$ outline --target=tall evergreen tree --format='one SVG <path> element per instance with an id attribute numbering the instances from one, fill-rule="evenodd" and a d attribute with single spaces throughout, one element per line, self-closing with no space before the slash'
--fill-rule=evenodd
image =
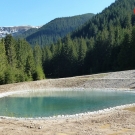
<path id="1" fill-rule="evenodd" d="M 36 45 L 33 50 L 34 59 L 35 65 L 35 69 L 34 80 L 40 80 L 45 78 L 44 73 L 42 67 L 42 51 L 39 45 Z"/>
<path id="2" fill-rule="evenodd" d="M 11 35 L 7 35 L 5 38 L 5 42 L 4 45 L 5 43 L 5 48 L 7 57 L 8 63 L 11 67 L 16 67 L 16 58 L 15 45 L 15 41 Z"/>
<path id="3" fill-rule="evenodd" d="M 122 44 L 118 59 L 119 61 L 119 65 L 121 70 L 126 69 L 130 69 L 132 67 L 131 64 L 132 66 L 131 62 L 132 56 L 130 55 L 132 55 L 131 40 L 131 32 L 127 32 L 129 33 L 126 33 L 124 40 Z"/>
<path id="4" fill-rule="evenodd" d="M 0 42 L 0 84 L 4 84 L 5 82 L 5 73 L 7 66 L 7 60 L 5 48 L 4 44 L 4 40 L 2 39 Z"/>

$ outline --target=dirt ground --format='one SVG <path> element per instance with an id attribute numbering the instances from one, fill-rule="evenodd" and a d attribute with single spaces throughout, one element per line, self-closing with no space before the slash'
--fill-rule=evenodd
<path id="1" fill-rule="evenodd" d="M 135 135 L 135 106 L 133 106 L 128 108 L 111 110 L 105 113 L 96 114 L 94 115 L 85 115 L 80 117 L 66 118 L 41 119 L 30 120 L 20 119 L 9 119 L 2 117 L 0 117 L 0 135 Z M 129 70 L 131 71 L 126 71 L 110 73 L 92 75 L 75 77 L 70 78 L 56 79 L 48 79 L 40 81 L 30 82 L 26 82 L 14 84 L 2 85 L 0 87 L 0 95 L 4 94 L 8 94 L 9 92 L 29 90 L 34 90 L 50 88 L 81 88 L 79 87 L 86 88 L 98 88 L 105 89 L 103 88 L 122 90 L 134 90 L 135 86 L 135 70 Z"/>

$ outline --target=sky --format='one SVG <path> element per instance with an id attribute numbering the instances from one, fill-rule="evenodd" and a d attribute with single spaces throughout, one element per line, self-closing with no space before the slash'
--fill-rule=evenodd
<path id="1" fill-rule="evenodd" d="M 70 16 L 79 15 L 87 13 L 92 13 L 96 14 L 101 12 L 102 10 L 110 5 L 116 1 L 114 0 L 0 0 L 0 27 L 5 26 L 19 26 L 23 25 L 40 26 L 47 23 L 56 18 L 62 17 L 66 17 Z"/>

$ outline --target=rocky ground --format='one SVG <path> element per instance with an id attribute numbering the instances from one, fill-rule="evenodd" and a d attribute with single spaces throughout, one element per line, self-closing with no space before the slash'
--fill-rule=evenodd
<path id="1" fill-rule="evenodd" d="M 17 134 L 24 135 L 44 135 L 42 134 L 49 135 L 135 135 L 135 106 L 131 106 L 133 107 L 122 109 L 116 109 L 107 113 L 98 114 L 92 115 L 85 115 L 81 117 L 67 118 L 61 119 L 63 118 L 40 120 L 34 120 L 14 119 L 6 119 L 2 117 L 0 119 L 0 135 L 19 135 Z M 56 79 L 49 79 L 40 81 L 30 82 L 26 82 L 14 84 L 2 85 L 0 87 L 0 95 L 1 95 L 6 92 L 7 93 L 13 91 L 36 90 L 40 89 L 53 88 L 74 88 L 78 87 L 89 88 L 108 88 L 122 90 L 134 90 L 135 88 L 135 70 L 129 70 L 131 71 L 126 71 L 109 73 L 92 75 L 74 77 L 70 78 Z"/>

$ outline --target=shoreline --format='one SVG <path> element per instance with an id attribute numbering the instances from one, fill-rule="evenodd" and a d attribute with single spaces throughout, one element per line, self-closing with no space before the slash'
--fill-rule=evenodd
<path id="1" fill-rule="evenodd" d="M 89 91 L 93 90 L 102 91 L 120 91 L 127 92 L 131 92 L 135 93 L 135 89 L 123 88 L 86 88 L 80 87 L 82 88 L 74 87 L 68 88 L 64 87 L 66 88 L 47 88 L 35 90 L 36 89 L 22 90 L 24 91 L 20 90 L 16 91 L 11 91 L 0 93 L 0 98 L 6 97 L 12 95 L 20 93 L 34 92 L 47 91 L 83 91 L 84 89 Z"/>
<path id="2" fill-rule="evenodd" d="M 48 118 L 42 119 L 44 118 L 34 119 L 18 118 L 0 116 L 0 135 L 10 134 L 19 135 L 17 134 L 24 135 L 31 135 L 29 134 L 37 135 L 41 134 L 52 135 L 83 135 L 87 134 L 94 135 L 121 135 L 130 134 L 135 135 L 135 120 L 134 122 L 135 114 L 135 103 L 115 107 L 87 113 L 87 112 L 80 115 L 77 114 L 70 117 L 64 117 L 64 115 L 55 117 Z M 58 90 L 62 90 L 64 88 L 68 90 L 74 89 L 75 90 L 79 88 L 83 90 L 84 89 L 88 88 L 92 90 L 105 90 L 127 92 L 131 92 L 135 93 L 135 70 L 127 70 L 129 71 L 112 72 L 103 74 L 99 74 L 82 76 L 67 78 L 56 79 L 52 79 L 30 82 L 26 82 L 11 84 L 4 85 L 0 85 L 0 97 L 8 96 L 16 93 L 34 91 L 38 90 L 53 89 L 54 91 Z"/>
<path id="3" fill-rule="evenodd" d="M 6 119 L 23 120 L 49 120 L 49 119 L 53 120 L 53 119 L 55 120 L 71 118 L 80 118 L 84 116 L 93 116 L 93 117 L 97 115 L 101 115 L 103 114 L 110 113 L 110 112 L 119 110 L 120 111 L 126 108 L 130 108 L 135 107 L 135 103 L 131 103 L 133 104 L 128 104 L 112 107 L 106 108 L 102 110 L 87 112 L 75 114 L 69 115 L 68 114 L 66 115 L 51 116 L 45 117 L 33 117 L 35 118 L 31 117 L 26 118 L 24 117 L 12 117 L 4 116 L 0 116 L 0 119 Z M 16 94 L 23 94 L 31 92 L 49 91 L 82 91 L 86 88 L 47 88 L 47 89 L 31 90 L 26 90 L 22 91 L 22 90 L 17 91 L 13 91 L 9 92 L 0 93 L 0 98 L 2 98 Z M 135 90 L 128 89 L 124 89 L 110 88 L 100 89 L 102 88 L 88 88 L 85 90 L 89 91 L 93 90 L 102 91 L 115 91 L 128 92 L 135 93 Z"/>
<path id="4" fill-rule="evenodd" d="M 76 118 L 82 118 L 83 116 L 86 117 L 84 116 L 96 117 L 98 115 L 102 115 L 109 114 L 111 112 L 118 111 L 122 111 L 123 109 L 135 107 L 135 103 L 131 104 L 129 104 L 113 107 L 112 107 L 101 110 L 89 112 L 80 113 L 71 115 L 62 115 L 47 117 L 37 117 L 33 118 L 29 117 L 30 118 L 20 117 L 12 117 L 4 116 L 0 116 L 0 119 L 4 119 L 17 120 L 56 120 L 65 119 L 69 118 L 67 119 Z"/>

